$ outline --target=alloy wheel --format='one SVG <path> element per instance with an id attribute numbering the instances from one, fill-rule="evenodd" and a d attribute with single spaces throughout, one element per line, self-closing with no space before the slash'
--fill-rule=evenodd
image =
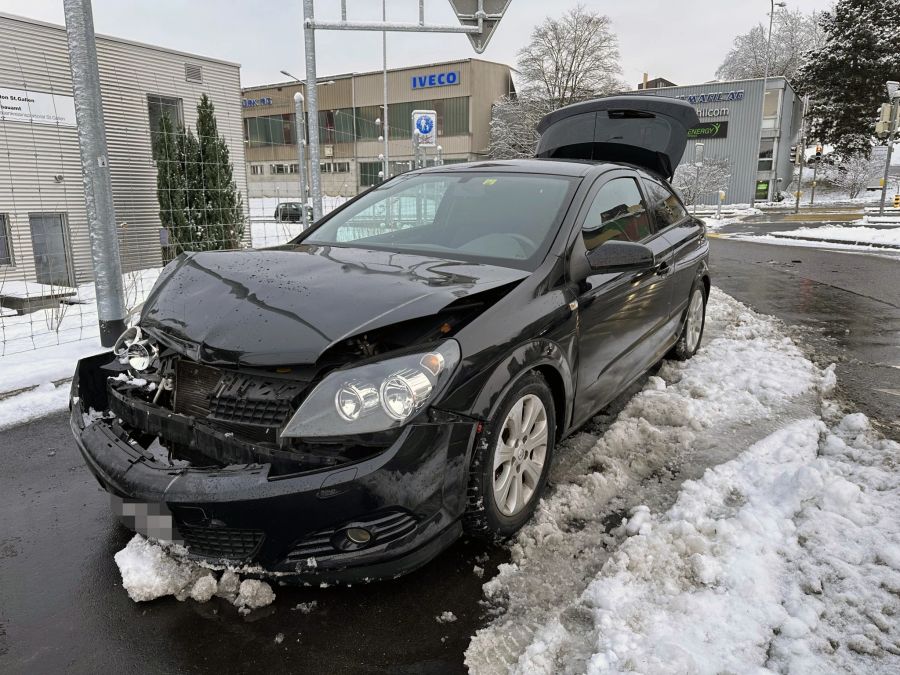
<path id="1" fill-rule="evenodd" d="M 541 398 L 533 394 L 526 394 L 513 405 L 503 422 L 494 453 L 493 484 L 495 502 L 500 512 L 507 516 L 514 516 L 523 510 L 537 490 L 547 457 L 548 427 L 547 411 Z"/>
<path id="2" fill-rule="evenodd" d="M 687 319 L 685 329 L 687 352 L 692 353 L 697 349 L 702 331 L 704 309 L 703 294 L 702 290 L 698 288 L 693 292 L 687 314 Z"/>

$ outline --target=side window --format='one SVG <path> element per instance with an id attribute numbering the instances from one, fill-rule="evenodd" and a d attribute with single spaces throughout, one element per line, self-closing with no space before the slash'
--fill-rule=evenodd
<path id="1" fill-rule="evenodd" d="M 636 242 L 652 234 L 650 219 L 636 180 L 630 177 L 614 178 L 601 187 L 595 197 L 582 226 L 582 233 L 586 249 L 592 250 L 606 241 L 613 239 Z"/>
<path id="2" fill-rule="evenodd" d="M 645 179 L 644 183 L 647 188 L 648 196 L 658 229 L 661 230 L 680 221 L 688 215 L 678 198 L 671 190 L 655 180 Z"/>

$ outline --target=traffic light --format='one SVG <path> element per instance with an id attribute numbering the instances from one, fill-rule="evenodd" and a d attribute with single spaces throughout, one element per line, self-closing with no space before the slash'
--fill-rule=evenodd
<path id="1" fill-rule="evenodd" d="M 900 194 L 895 194 L 893 198 L 893 207 L 896 208 L 900 208 Z"/>
<path id="2" fill-rule="evenodd" d="M 790 148 L 790 160 L 791 164 L 797 164 L 798 154 L 798 146 L 793 144 Z"/>
<path id="3" fill-rule="evenodd" d="M 816 148 L 815 157 L 815 161 L 819 162 L 822 158 L 822 146 L 817 144 Z"/>

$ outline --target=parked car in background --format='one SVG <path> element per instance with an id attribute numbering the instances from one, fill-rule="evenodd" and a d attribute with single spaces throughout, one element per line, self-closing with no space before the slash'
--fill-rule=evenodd
<path id="1" fill-rule="evenodd" d="M 687 129 L 698 122 L 693 106 L 678 100 L 618 96 L 569 106 L 543 119 L 537 159 L 481 162 L 428 168 L 399 175 L 343 205 L 286 245 L 267 250 L 187 253 L 168 264 L 144 305 L 138 323 L 124 332 L 113 352 L 82 359 L 72 382 L 71 425 L 85 461 L 131 527 L 155 538 L 182 542 L 190 556 L 234 564 L 256 564 L 302 581 L 388 578 L 410 571 L 430 560 L 466 532 L 490 539 L 511 536 L 530 518 L 543 492 L 557 443 L 582 425 L 662 358 L 690 359 L 700 347 L 710 284 L 706 232 L 667 183 L 685 150 Z M 402 219 L 385 218 L 390 203 L 403 203 Z"/>
<path id="2" fill-rule="evenodd" d="M 281 202 L 276 207 L 274 214 L 275 222 L 302 222 L 301 202 Z M 313 211 L 311 206 L 307 205 L 307 223 L 313 223 Z"/>

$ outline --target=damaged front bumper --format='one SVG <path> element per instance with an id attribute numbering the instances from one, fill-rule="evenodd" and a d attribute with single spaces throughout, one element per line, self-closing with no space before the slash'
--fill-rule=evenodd
<path id="1" fill-rule="evenodd" d="M 217 564 L 256 566 L 304 581 L 349 581 L 397 577 L 427 562 L 459 537 L 465 504 L 469 453 L 475 437 L 476 422 L 461 417 L 408 425 L 389 447 L 360 461 L 275 475 L 269 463 L 251 462 L 204 469 L 170 459 L 152 440 L 158 435 L 188 443 L 226 446 L 232 455 L 253 457 L 253 446 L 205 424 L 202 420 L 147 403 L 124 401 L 106 382 L 113 373 L 104 368 L 115 358 L 109 353 L 80 360 L 73 380 L 70 422 L 74 436 L 89 469 L 112 498 L 118 514 L 131 529 L 161 540 L 171 530 L 173 540 L 184 545 L 188 555 Z"/>

